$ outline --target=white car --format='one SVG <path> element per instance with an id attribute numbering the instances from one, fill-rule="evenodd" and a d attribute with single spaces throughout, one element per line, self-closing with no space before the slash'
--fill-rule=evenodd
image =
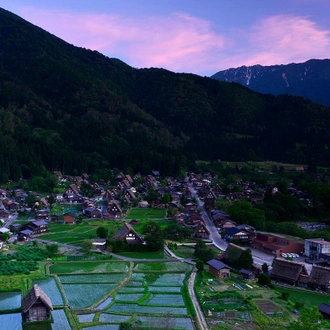
<path id="1" fill-rule="evenodd" d="M 283 253 L 280 255 L 284 258 L 288 257 L 289 256 L 285 253 Z"/>

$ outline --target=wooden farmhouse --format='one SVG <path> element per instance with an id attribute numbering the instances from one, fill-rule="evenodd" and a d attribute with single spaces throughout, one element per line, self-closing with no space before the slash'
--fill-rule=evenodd
<path id="1" fill-rule="evenodd" d="M 24 312 L 26 322 L 32 322 L 50 320 L 51 316 L 51 312 L 53 308 L 51 301 L 41 288 L 37 285 L 36 283 L 29 292 L 24 298 L 22 303 L 23 307 L 23 314 Z"/>
<path id="2" fill-rule="evenodd" d="M 230 276 L 230 267 L 218 260 L 214 259 L 211 260 L 207 262 L 207 263 L 209 267 L 209 273 L 220 279 L 225 278 L 229 278 Z"/>
<path id="3" fill-rule="evenodd" d="M 74 224 L 75 222 L 75 215 L 72 213 L 64 213 L 63 216 L 63 220 L 64 224 Z"/>
<path id="4" fill-rule="evenodd" d="M 330 268 L 324 267 L 319 266 L 314 264 L 311 271 L 309 281 L 309 286 L 314 289 L 318 289 L 323 291 L 328 292 L 330 291 Z"/>
<path id="5" fill-rule="evenodd" d="M 270 276 L 272 280 L 285 283 L 292 285 L 299 285 L 303 284 L 307 282 L 309 278 L 307 270 L 304 264 L 302 263 L 281 259 L 274 259 L 273 265 Z"/>
<path id="6" fill-rule="evenodd" d="M 145 244 L 145 242 L 141 236 L 133 229 L 131 225 L 125 222 L 124 221 L 124 225 L 121 228 L 116 234 L 113 238 L 115 240 L 125 241 L 129 244 Z"/>

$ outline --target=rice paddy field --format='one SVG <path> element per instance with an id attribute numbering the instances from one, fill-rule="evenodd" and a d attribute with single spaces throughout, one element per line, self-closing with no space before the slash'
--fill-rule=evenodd
<path id="1" fill-rule="evenodd" d="M 154 329 L 163 329 L 167 324 L 178 330 L 194 329 L 193 325 L 190 298 L 184 288 L 186 279 L 192 271 L 192 266 L 178 262 L 154 262 L 92 261 L 73 261 L 71 262 L 57 262 L 50 264 L 46 268 L 46 277 L 33 279 L 26 282 L 28 287 L 24 290 L 29 290 L 33 284 L 38 284 L 51 300 L 54 307 L 52 314 L 54 322 L 50 324 L 52 330 L 78 329 L 96 330 L 103 329 L 119 329 L 120 322 L 138 322 L 144 326 Z M 0 329 L 22 329 L 22 318 L 21 313 L 16 313 L 14 309 L 20 310 L 22 295 L 18 292 L 0 292 Z M 6 314 L 6 309 L 11 309 L 10 313 Z"/>

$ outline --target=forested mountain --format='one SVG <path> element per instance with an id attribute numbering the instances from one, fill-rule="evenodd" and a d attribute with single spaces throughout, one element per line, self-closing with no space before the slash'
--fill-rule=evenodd
<path id="1" fill-rule="evenodd" d="M 269 93 L 274 95 L 287 94 L 305 97 L 325 105 L 330 106 L 330 59 L 319 60 L 313 59 L 303 63 L 293 63 L 285 65 L 278 65 L 266 66 L 256 65 L 247 67 L 245 66 L 219 71 L 211 77 L 221 81 L 234 82 L 239 83 L 255 91 L 262 93 Z"/>
<path id="2" fill-rule="evenodd" d="M 175 174 L 185 167 L 191 166 L 196 158 L 212 160 L 262 160 L 266 159 L 305 163 L 329 164 L 330 154 L 328 150 L 330 115 L 330 109 L 299 97 L 262 95 L 252 91 L 238 84 L 232 84 L 190 74 L 178 74 L 162 69 L 135 69 L 116 59 L 111 59 L 97 52 L 75 47 L 7 11 L 0 8 L 0 181 L 41 174 L 42 169 L 53 170 L 57 169 L 69 174 L 74 171 L 91 173 L 107 167 L 128 168 L 145 173 L 157 168 L 164 174 Z"/>

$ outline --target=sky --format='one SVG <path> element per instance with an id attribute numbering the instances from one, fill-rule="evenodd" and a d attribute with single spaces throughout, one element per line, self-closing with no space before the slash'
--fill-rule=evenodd
<path id="1" fill-rule="evenodd" d="M 319 59 L 330 58 L 330 0 L 0 0 L 0 7 L 15 13 L 30 22 L 74 45 L 98 51 L 111 58 L 118 58 L 134 68 L 146 68 L 155 67 L 177 72 L 193 73 L 203 76 L 210 76 L 219 71 L 240 66 L 300 63 L 313 58 Z"/>

